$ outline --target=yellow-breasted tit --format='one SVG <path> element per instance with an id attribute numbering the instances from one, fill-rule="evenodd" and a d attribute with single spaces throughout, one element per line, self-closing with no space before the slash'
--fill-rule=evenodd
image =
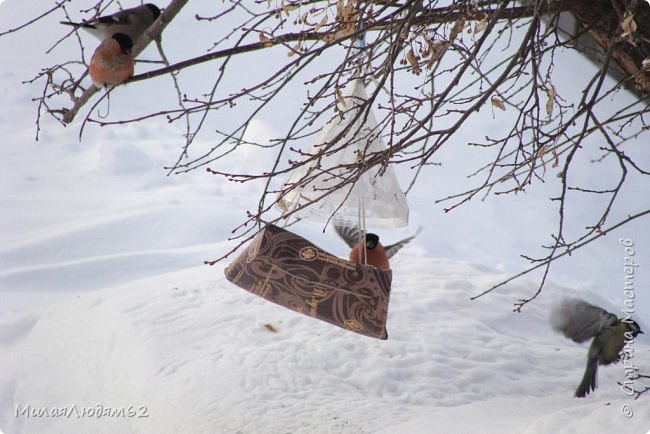
<path id="1" fill-rule="evenodd" d="M 378 235 L 371 233 L 366 233 L 363 239 L 365 240 L 365 248 L 363 250 L 360 242 L 361 238 L 361 231 L 355 227 L 347 227 L 336 224 L 334 226 L 336 232 L 346 243 L 351 249 L 349 256 L 350 262 L 372 265 L 385 270 L 389 270 L 389 259 L 399 250 L 416 236 L 419 232 L 396 243 L 384 247 L 379 241 Z"/>
<path id="2" fill-rule="evenodd" d="M 115 34 L 120 33 L 126 35 L 131 38 L 132 43 L 135 44 L 142 35 L 161 14 L 160 10 L 155 4 L 148 3 L 146 4 L 117 12 L 111 15 L 103 16 L 93 20 L 80 22 L 79 23 L 62 21 L 61 24 L 69 25 L 86 30 L 101 41 L 104 41 L 110 38 Z"/>
<path id="3" fill-rule="evenodd" d="M 619 361 L 624 346 L 642 332 L 638 323 L 630 318 L 619 318 L 603 309 L 576 298 L 569 298 L 564 300 L 552 310 L 550 319 L 553 329 L 577 343 L 581 343 L 593 338 L 588 351 L 586 369 L 581 382 L 575 392 L 575 396 L 581 398 L 586 396 L 597 388 L 597 375 L 598 365 L 607 365 Z"/>

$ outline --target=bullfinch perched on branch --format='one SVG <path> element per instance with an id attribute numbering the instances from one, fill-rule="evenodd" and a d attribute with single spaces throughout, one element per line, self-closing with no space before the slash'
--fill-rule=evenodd
<path id="1" fill-rule="evenodd" d="M 97 87 L 118 85 L 125 81 L 134 74 L 134 59 L 131 52 L 133 46 L 160 14 L 160 9 L 152 4 L 146 4 L 141 6 L 124 10 L 108 16 L 101 17 L 95 20 L 80 23 L 66 22 L 61 23 L 84 29 L 102 41 L 93 54 L 89 67 L 89 73 L 93 82 Z"/>
<path id="2" fill-rule="evenodd" d="M 130 37 L 121 33 L 116 33 L 112 37 L 105 40 L 99 45 L 92 57 L 89 67 L 89 73 L 93 82 L 97 87 L 108 86 L 114 86 L 123 83 L 134 74 L 134 59 L 131 55 L 131 51 L 133 43 Z"/>
<path id="3" fill-rule="evenodd" d="M 566 299 L 552 310 L 550 319 L 553 329 L 575 342 L 581 343 L 593 338 L 588 351 L 586 369 L 582 380 L 575 393 L 575 397 L 584 397 L 597 388 L 597 373 L 598 365 L 607 365 L 619 361 L 624 346 L 642 332 L 638 323 L 629 317 L 620 319 L 615 315 L 599 307 L 590 304 L 580 299 Z"/>
<path id="4" fill-rule="evenodd" d="M 372 265 L 385 270 L 389 270 L 389 259 L 399 250 L 416 236 L 419 232 L 396 243 L 384 247 L 379 241 L 379 237 L 373 233 L 366 233 L 364 238 L 365 242 L 365 250 L 360 242 L 361 238 L 361 231 L 357 228 L 340 226 L 335 224 L 334 227 L 336 232 L 346 243 L 351 249 L 349 256 L 349 261 L 359 264 L 365 264 Z"/>

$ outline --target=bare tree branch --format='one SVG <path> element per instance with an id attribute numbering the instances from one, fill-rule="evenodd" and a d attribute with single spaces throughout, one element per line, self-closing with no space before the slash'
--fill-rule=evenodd
<path id="1" fill-rule="evenodd" d="M 95 116 L 91 107 L 80 126 L 80 136 L 88 123 L 104 126 L 142 122 L 161 118 L 170 123 L 182 121 L 182 150 L 167 168 L 171 175 L 206 167 L 209 173 L 239 183 L 259 181 L 263 184 L 255 210 L 249 210 L 231 237 L 240 243 L 218 261 L 232 253 L 253 237 L 261 224 L 289 221 L 292 211 L 279 216 L 275 210 L 277 198 L 315 179 L 310 172 L 294 184 L 280 185 L 293 169 L 317 165 L 326 157 L 356 144 L 343 133 L 314 151 L 307 151 L 321 128 L 329 122 L 337 123 L 352 109 L 341 103 L 345 89 L 358 78 L 368 84 L 369 99 L 360 102 L 354 119 L 363 122 L 372 112 L 378 125 L 371 133 L 388 144 L 384 152 L 366 152 L 355 161 L 320 170 L 339 174 L 336 187 L 315 191 L 307 207 L 326 199 L 335 190 L 352 186 L 367 170 L 402 165 L 409 169 L 408 191 L 438 164 L 443 164 L 441 149 L 469 146 L 477 165 L 457 168 L 466 177 L 467 186 L 431 202 L 443 204 L 446 213 L 494 195 L 524 194 L 534 184 L 551 183 L 557 189 L 550 203 L 556 212 L 554 231 L 548 240 L 539 240 L 544 250 L 540 257 L 523 255 L 531 267 L 471 298 L 475 299 L 535 270 L 543 270 L 536 293 L 518 300 L 513 310 L 519 311 L 542 291 L 554 263 L 608 233 L 650 213 L 633 209 L 621 199 L 630 180 L 650 176 L 650 167 L 634 151 L 640 141 L 650 142 L 650 4 L 633 0 L 556 0 L 410 1 L 286 0 L 281 2 L 230 0 L 211 6 L 214 13 L 195 14 L 196 22 L 216 29 L 214 40 L 204 41 L 207 54 L 184 58 L 170 65 L 160 33 L 188 1 L 173 0 L 133 50 L 138 55 L 151 40 L 156 40 L 164 66 L 131 77 L 129 84 L 169 75 L 163 91 L 177 96 L 173 106 L 160 106 L 131 118 Z M 42 114 L 50 114 L 63 124 L 72 122 L 86 105 L 97 106 L 111 91 L 96 99 L 97 88 L 84 89 L 86 62 L 82 55 L 43 69 L 31 82 L 43 82 L 43 90 L 34 100 L 38 104 L 37 135 Z M 579 53 L 599 66 L 579 72 L 580 89 L 568 97 L 558 84 L 556 70 L 570 53 Z M 249 137 L 251 123 L 270 111 L 290 112 L 278 137 L 256 142 Z M 229 158 L 250 147 L 272 151 L 267 170 L 239 171 L 230 167 Z M 183 77 L 189 68 L 208 63 L 215 66 L 202 94 L 183 88 Z M 250 54 L 272 58 L 251 81 L 243 79 L 241 59 L 256 59 Z M 577 167 L 586 164 L 607 168 L 603 183 L 575 179 Z M 583 198 L 597 199 L 598 205 L 586 221 L 576 222 L 572 211 Z M 210 115 L 237 109 L 238 122 L 222 124 L 207 133 Z M 499 127 L 487 132 L 472 130 L 478 112 L 491 112 Z M 287 105 L 288 90 L 300 84 L 305 100 Z M 625 88 L 636 94 L 636 101 L 622 103 Z M 93 11 L 98 15 L 108 5 L 98 0 Z M 209 134 L 209 140 L 195 140 L 199 134 Z M 63 2 L 56 5 L 67 15 Z"/>
<path id="2" fill-rule="evenodd" d="M 164 29 L 173 19 L 176 15 L 185 5 L 188 0 L 172 0 L 164 10 L 156 21 L 143 35 L 136 43 L 132 50 L 133 57 L 137 57 L 151 41 L 159 39 Z M 65 111 L 63 118 L 63 122 L 67 124 L 72 122 L 76 116 L 78 112 L 100 89 L 94 86 L 91 86 L 83 92 L 81 96 L 75 99 L 73 107 Z"/>

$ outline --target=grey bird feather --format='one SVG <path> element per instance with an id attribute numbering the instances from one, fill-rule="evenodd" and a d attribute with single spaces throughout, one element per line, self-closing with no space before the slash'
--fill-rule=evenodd
<path id="1" fill-rule="evenodd" d="M 568 298 L 563 300 L 560 304 L 554 307 L 551 312 L 550 321 L 553 329 L 575 342 L 581 343 L 593 338 L 604 327 L 612 325 L 617 322 L 617 317 L 603 309 L 576 298 Z"/>
<path id="2" fill-rule="evenodd" d="M 115 33 L 122 33 L 130 37 L 134 44 L 159 16 L 161 12 L 159 8 L 152 4 L 148 3 L 140 6 L 120 11 L 110 15 L 100 17 L 94 20 L 79 22 L 74 22 L 62 21 L 61 24 L 67 25 L 83 29 L 102 41 L 112 37 Z"/>
<path id="3" fill-rule="evenodd" d="M 337 233 L 350 248 L 352 248 L 358 244 L 361 239 L 361 230 L 357 227 L 353 227 L 341 226 L 337 224 L 334 224 L 334 228 Z M 402 240 L 390 245 L 385 245 L 384 247 L 386 254 L 389 259 L 393 256 L 403 247 L 415 238 L 420 233 L 421 229 L 419 227 L 415 234 Z"/>

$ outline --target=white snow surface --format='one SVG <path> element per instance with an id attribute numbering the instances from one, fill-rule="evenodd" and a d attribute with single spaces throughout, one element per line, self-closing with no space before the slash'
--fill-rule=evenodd
<path id="1" fill-rule="evenodd" d="M 524 267 L 517 255 L 537 246 L 552 230 L 554 213 L 532 192 L 513 198 L 490 198 L 445 215 L 434 201 L 455 169 L 441 169 L 410 196 L 412 229 L 387 233 L 389 242 L 424 226 L 422 234 L 394 258 L 387 342 L 367 338 L 297 314 L 256 297 L 228 282 L 222 273 L 227 260 L 212 267 L 202 264 L 229 251 L 236 244 L 227 237 L 257 203 L 260 184 L 232 184 L 199 170 L 182 176 L 166 176 L 163 166 L 173 163 L 179 151 L 181 129 L 161 121 L 107 128 L 88 126 L 79 142 L 79 122 L 65 128 L 44 118 L 39 142 L 34 140 L 37 86 L 19 84 L 33 76 L 46 61 L 41 55 L 50 45 L 39 34 L 63 35 L 56 22 L 63 17 L 48 17 L 35 28 L 0 38 L 0 210 L 0 433 L 616 433 L 645 434 L 650 426 L 649 393 L 634 401 L 616 384 L 625 378 L 622 364 L 600 368 L 598 389 L 584 400 L 572 397 L 583 373 L 588 344 L 578 346 L 553 332 L 547 321 L 551 305 L 564 296 L 576 296 L 618 313 L 623 306 L 623 249 L 617 238 L 634 239 L 637 262 L 635 316 L 648 333 L 650 244 L 646 221 L 633 224 L 563 261 L 538 299 L 515 314 L 512 303 L 535 292 L 539 281 L 531 275 L 472 302 L 469 298 Z M 44 5 L 8 0 L 0 5 L 0 31 L 40 10 Z M 119 90 L 111 101 L 111 110 L 131 114 L 150 94 L 136 84 Z M 318 226 L 303 224 L 293 228 L 330 251 L 345 255 L 344 244 Z M 634 363 L 643 373 L 650 373 L 650 345 L 642 335 L 634 343 Z M 231 166 L 266 165 L 263 152 L 231 159 Z M 640 193 L 627 200 L 648 207 L 647 184 L 632 184 Z M 253 125 L 253 135 L 274 131 L 274 121 L 261 119 Z M 190 26 L 192 13 L 186 13 L 178 21 Z M 650 141 L 646 133 L 636 142 L 646 146 Z M 632 412 L 631 418 L 622 415 L 624 405 Z"/>

